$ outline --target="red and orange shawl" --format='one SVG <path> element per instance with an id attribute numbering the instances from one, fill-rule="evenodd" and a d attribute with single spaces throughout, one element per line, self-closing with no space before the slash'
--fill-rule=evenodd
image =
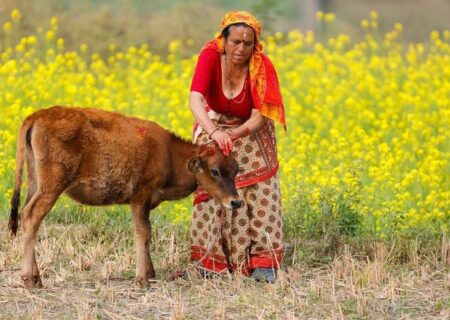
<path id="1" fill-rule="evenodd" d="M 285 112 L 282 100 L 281 92 L 275 68 L 267 56 L 261 52 L 263 47 L 259 41 L 261 26 L 257 19 L 249 13 L 244 11 L 236 11 L 227 13 L 223 18 L 221 25 L 221 31 L 233 24 L 240 23 L 244 23 L 249 26 L 254 30 L 256 38 L 255 49 L 251 56 L 249 63 L 249 69 L 251 85 L 251 91 L 254 105 L 256 109 L 260 111 L 262 115 L 280 123 L 286 128 Z M 222 31 L 215 39 L 207 43 L 202 50 L 211 48 L 223 53 L 224 51 Z"/>

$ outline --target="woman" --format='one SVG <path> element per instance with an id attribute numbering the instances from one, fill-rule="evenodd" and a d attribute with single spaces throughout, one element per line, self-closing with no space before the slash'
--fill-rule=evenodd
<path id="1" fill-rule="evenodd" d="M 281 200 L 275 137 L 273 119 L 285 126 L 284 110 L 276 72 L 271 62 L 262 52 L 262 46 L 259 41 L 261 26 L 254 16 L 244 11 L 226 13 L 222 20 L 221 34 L 215 39 L 206 44 L 200 53 L 191 86 L 190 107 L 195 118 L 194 131 L 194 142 L 201 144 L 215 142 L 226 156 L 233 155 L 239 163 L 239 172 L 236 178 L 236 185 L 239 194 L 246 204 L 239 209 L 229 210 L 224 207 L 200 188 L 194 194 L 194 210 L 191 228 L 192 244 L 192 259 L 197 261 L 205 270 L 217 273 L 232 270 L 236 270 L 259 280 L 275 282 L 275 270 L 280 267 L 283 253 Z"/>

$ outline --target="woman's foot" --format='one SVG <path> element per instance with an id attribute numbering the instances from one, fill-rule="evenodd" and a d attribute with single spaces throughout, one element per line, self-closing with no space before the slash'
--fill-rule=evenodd
<path id="1" fill-rule="evenodd" d="M 274 269 L 270 268 L 258 268 L 254 269 L 250 277 L 259 282 L 274 283 L 275 283 L 276 278 L 276 274 Z"/>

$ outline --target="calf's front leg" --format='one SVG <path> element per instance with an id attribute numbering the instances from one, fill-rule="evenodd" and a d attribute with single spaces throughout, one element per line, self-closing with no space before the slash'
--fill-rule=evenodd
<path id="1" fill-rule="evenodd" d="M 151 227 L 149 216 L 150 209 L 148 205 L 144 204 L 131 204 L 133 219 L 135 237 L 136 257 L 136 277 L 137 281 L 140 285 L 145 287 L 148 286 L 148 280 L 155 277 L 155 273 L 150 255 Z"/>

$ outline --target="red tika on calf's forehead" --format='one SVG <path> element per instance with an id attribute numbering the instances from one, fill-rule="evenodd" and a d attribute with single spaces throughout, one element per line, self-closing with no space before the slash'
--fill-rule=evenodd
<path id="1" fill-rule="evenodd" d="M 212 156 L 216 154 L 217 150 L 217 148 L 212 146 L 206 145 L 201 145 L 199 151 L 199 155 L 208 156 Z"/>

